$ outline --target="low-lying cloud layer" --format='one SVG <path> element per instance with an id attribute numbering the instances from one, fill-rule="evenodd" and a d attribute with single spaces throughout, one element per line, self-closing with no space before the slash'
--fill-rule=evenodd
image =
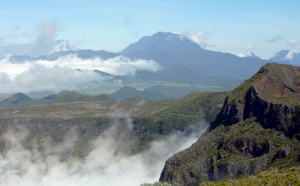
<path id="1" fill-rule="evenodd" d="M 91 186 L 108 185 L 112 186 L 127 185 L 135 186 L 145 182 L 153 182 L 158 180 L 166 159 L 178 151 L 187 147 L 197 140 L 201 132 L 189 136 L 185 136 L 179 133 L 174 134 L 157 141 L 152 142 L 150 147 L 147 151 L 133 155 L 126 154 L 126 148 L 129 148 L 130 138 L 129 134 L 132 129 L 132 124 L 129 117 L 126 124 L 120 130 L 120 123 L 116 122 L 108 129 L 101 134 L 98 138 L 91 143 L 93 148 L 87 156 L 81 159 L 67 155 L 72 153 L 77 138 L 75 130 L 71 130 L 62 143 L 54 147 L 48 143 L 36 145 L 30 150 L 24 147 L 24 143 L 28 132 L 25 128 L 17 128 L 17 130 L 9 130 L 3 137 L 8 150 L 0 155 L 0 183 L 4 186 L 12 186 L 16 185 L 31 186 L 72 186 L 87 185 Z M 44 149 L 41 153 L 40 149 Z"/>
<path id="2" fill-rule="evenodd" d="M 14 63 L 10 61 L 10 58 L 5 58 L 0 61 L 0 82 L 2 87 L 0 93 L 22 92 L 41 91 L 48 91 L 71 90 L 75 89 L 83 85 L 94 81 L 101 82 L 107 80 L 107 77 L 103 77 L 93 70 L 97 70 L 102 71 L 117 76 L 134 76 L 137 70 L 146 70 L 154 72 L 160 70 L 160 66 L 156 63 L 157 62 L 137 59 L 133 60 L 123 56 L 102 60 L 101 58 L 87 59 L 83 59 L 79 58 L 75 55 L 68 55 L 59 58 L 53 61 L 44 60 L 26 61 L 22 63 Z"/>

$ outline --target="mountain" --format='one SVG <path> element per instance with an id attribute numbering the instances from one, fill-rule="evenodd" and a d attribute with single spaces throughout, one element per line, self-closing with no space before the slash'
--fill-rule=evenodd
<path id="1" fill-rule="evenodd" d="M 293 64 L 300 65 L 300 53 L 295 52 L 287 50 L 282 50 L 277 53 L 276 53 L 274 57 L 270 58 L 271 61 L 274 61 L 287 64 Z"/>
<path id="2" fill-rule="evenodd" d="M 66 56 L 75 56 L 82 59 L 87 59 L 100 58 L 105 60 L 116 57 L 121 55 L 125 57 L 133 60 L 137 59 L 152 60 L 160 64 L 161 70 L 154 72 L 143 70 L 137 70 L 134 77 L 128 76 L 113 76 L 113 78 L 124 82 L 129 85 L 137 82 L 147 82 L 148 88 L 156 85 L 165 86 L 161 90 L 166 93 L 171 91 L 164 91 L 175 89 L 188 87 L 187 93 L 194 91 L 226 91 L 231 90 L 253 75 L 258 69 L 267 62 L 257 58 L 253 55 L 249 57 L 239 57 L 233 54 L 211 51 L 201 48 L 200 46 L 179 34 L 163 32 L 159 32 L 151 36 L 142 37 L 139 41 L 131 44 L 123 50 L 117 53 L 109 52 L 102 50 L 98 51 L 88 50 L 76 50 L 62 51 L 38 56 L 26 54 L 27 55 L 15 55 L 10 57 L 9 61 L 15 63 L 20 63 L 28 61 L 45 60 L 51 61 Z M 55 46 L 63 50 L 68 50 L 69 46 L 65 41 Z M 183 94 L 179 94 L 172 97 L 181 98 Z M 184 90 L 180 89 L 179 91 L 184 92 Z"/>
<path id="3" fill-rule="evenodd" d="M 142 72 L 137 74 L 138 78 L 149 79 L 161 79 L 169 81 L 194 82 L 192 83 L 198 82 L 212 84 L 230 84 L 233 86 L 252 76 L 258 69 L 266 63 L 264 60 L 247 57 L 242 58 L 228 53 L 217 52 L 206 50 L 193 42 L 178 34 L 170 33 L 160 32 L 151 36 L 143 37 L 137 42 L 130 45 L 119 53 L 120 54 L 134 58 L 140 58 L 149 60 L 153 60 L 160 64 L 163 68 L 160 74 L 157 74 L 148 72 L 146 73 Z M 226 80 L 232 80 L 227 82 Z"/>
<path id="4" fill-rule="evenodd" d="M 3 46 L 0 51 L 0 57 L 3 57 L 8 55 L 11 56 L 17 55 L 20 56 L 35 56 L 46 55 L 57 52 L 67 51 L 71 51 L 76 49 L 75 47 L 71 45 L 68 41 L 64 40 L 55 40 L 57 41 L 52 41 L 47 43 L 41 44 L 43 45 L 36 43 L 29 44 L 13 45 Z"/>
<path id="5" fill-rule="evenodd" d="M 262 67 L 257 73 L 234 90 L 228 94 L 221 110 L 211 122 L 207 131 L 199 140 L 190 147 L 168 159 L 160 176 L 160 180 L 170 182 L 174 185 L 198 185 L 202 182 L 244 177 L 255 174 L 261 171 L 270 169 L 271 167 L 278 168 L 296 166 L 300 164 L 300 67 L 270 63 Z"/>
<path id="6" fill-rule="evenodd" d="M 261 59 L 261 58 L 255 55 L 252 51 L 249 51 L 245 54 L 240 54 L 237 56 L 242 57 L 248 57 L 256 59 Z"/>
<path id="7" fill-rule="evenodd" d="M 147 100 L 162 100 L 166 99 L 166 97 L 159 93 L 150 91 L 140 91 L 128 86 L 124 86 L 119 90 L 111 94 L 110 96 L 119 101 L 123 101 L 123 100 L 137 96 L 141 97 Z"/>
<path id="8" fill-rule="evenodd" d="M 27 106 L 33 103 L 33 101 L 35 100 L 30 97 L 24 94 L 19 92 L 20 93 L 17 93 L 6 99 L 0 103 L 0 108 L 15 108 L 25 106 Z"/>

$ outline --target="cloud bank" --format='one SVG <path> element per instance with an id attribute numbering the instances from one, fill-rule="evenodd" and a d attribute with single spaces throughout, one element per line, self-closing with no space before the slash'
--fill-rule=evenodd
<path id="1" fill-rule="evenodd" d="M 173 154 L 189 146 L 197 140 L 202 133 L 200 132 L 189 136 L 185 136 L 179 133 L 175 133 L 160 140 L 152 142 L 149 149 L 144 152 L 133 155 L 129 155 L 125 151 L 129 144 L 129 135 L 132 128 L 132 124 L 129 117 L 127 121 L 122 127 L 117 121 L 108 129 L 101 134 L 98 138 L 91 142 L 93 148 L 86 157 L 81 159 L 71 156 L 72 151 L 77 138 L 75 130 L 71 130 L 66 136 L 63 142 L 55 146 L 48 143 L 39 145 L 37 144 L 30 150 L 24 147 L 24 143 L 28 134 L 28 130 L 24 127 L 9 130 L 3 137 L 7 150 L 0 155 L 0 185 L 7 186 L 21 185 L 26 186 L 72 186 L 87 185 L 91 186 L 106 185 L 114 186 L 125 185 L 139 185 L 145 182 L 153 182 L 158 180 L 161 171 L 167 158 Z"/>
<path id="2" fill-rule="evenodd" d="M 44 60 L 26 61 L 22 63 L 13 63 L 9 58 L 5 58 L 0 61 L 0 81 L 2 88 L 0 93 L 23 92 L 40 91 L 50 91 L 73 90 L 79 87 L 94 81 L 101 82 L 108 80 L 109 78 L 101 76 L 101 75 L 93 71 L 97 70 L 117 76 L 134 76 L 137 70 L 146 70 L 154 72 L 160 70 L 160 66 L 156 63 L 157 62 L 137 59 L 132 59 L 122 56 L 117 57 L 104 60 L 100 58 L 90 59 L 83 59 L 79 58 L 75 55 L 68 55 L 59 58 L 53 61 Z"/>
<path id="3" fill-rule="evenodd" d="M 36 43 L 38 48 L 40 48 L 41 51 L 39 52 L 44 53 L 50 50 L 55 39 L 57 35 L 58 28 L 58 24 L 55 22 L 50 21 L 46 19 L 47 20 L 41 20 L 36 26 L 36 30 L 37 28 L 38 35 L 36 39 Z"/>

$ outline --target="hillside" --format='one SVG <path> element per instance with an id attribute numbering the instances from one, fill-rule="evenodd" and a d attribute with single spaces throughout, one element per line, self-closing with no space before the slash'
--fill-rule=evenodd
<path id="1" fill-rule="evenodd" d="M 28 96 L 24 94 L 19 92 L 6 99 L 1 102 L 0 103 L 0 108 L 11 108 L 27 106 L 34 103 L 35 101 L 35 100 Z"/>
<path id="2" fill-rule="evenodd" d="M 198 185 L 203 182 L 244 177 L 254 174 L 272 167 L 278 168 L 300 165 L 300 127 L 299 123 L 300 119 L 300 68 L 286 65 L 272 64 L 265 64 L 255 75 L 231 92 L 226 98 L 223 106 L 221 110 L 211 122 L 209 128 L 203 136 L 194 144 L 189 148 L 176 154 L 167 161 L 161 174 L 160 181 L 170 182 L 174 185 Z"/>
<path id="3" fill-rule="evenodd" d="M 225 97 L 226 93 L 206 93 L 196 92 L 189 95 L 180 100 L 158 101 L 149 101 L 136 97 L 119 102 L 106 95 L 101 95 L 93 97 L 84 96 L 76 92 L 65 91 L 58 94 L 49 96 L 40 101 L 30 105 L 17 108 L 0 109 L 0 134 L 4 133 L 12 123 L 11 127 L 17 127 L 20 125 L 28 130 L 28 138 L 25 144 L 27 147 L 31 147 L 33 141 L 50 141 L 55 144 L 61 142 L 67 133 L 72 129 L 76 131 L 78 137 L 74 153 L 75 156 L 86 156 L 89 152 L 90 141 L 94 139 L 110 127 L 115 126 L 120 133 L 115 137 L 119 139 L 119 134 L 126 133 L 126 138 L 122 139 L 122 144 L 127 144 L 119 150 L 125 150 L 128 154 L 140 152 L 148 148 L 150 142 L 177 132 L 187 135 L 197 131 L 208 127 L 208 122 L 221 108 L 221 104 Z M 0 141 L 0 152 L 5 147 Z M 132 126 L 127 129 L 127 125 Z"/>

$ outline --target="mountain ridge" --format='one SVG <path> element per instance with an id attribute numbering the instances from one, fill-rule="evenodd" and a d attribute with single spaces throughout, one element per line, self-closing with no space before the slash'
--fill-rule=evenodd
<path id="1" fill-rule="evenodd" d="M 264 66 L 252 77 L 227 95 L 221 110 L 211 122 L 209 127 L 205 134 L 192 146 L 168 159 L 162 172 L 159 180 L 169 182 L 175 185 L 198 185 L 203 182 L 244 177 L 254 174 L 272 167 L 280 168 L 283 167 L 296 166 L 300 164 L 300 101 L 299 103 L 300 95 L 297 89 L 300 87 L 299 80 L 300 68 L 287 65 L 283 65 L 272 63 Z M 288 85 L 292 87 L 282 89 L 284 85 Z M 281 94 L 281 97 L 277 97 L 278 90 Z"/>

